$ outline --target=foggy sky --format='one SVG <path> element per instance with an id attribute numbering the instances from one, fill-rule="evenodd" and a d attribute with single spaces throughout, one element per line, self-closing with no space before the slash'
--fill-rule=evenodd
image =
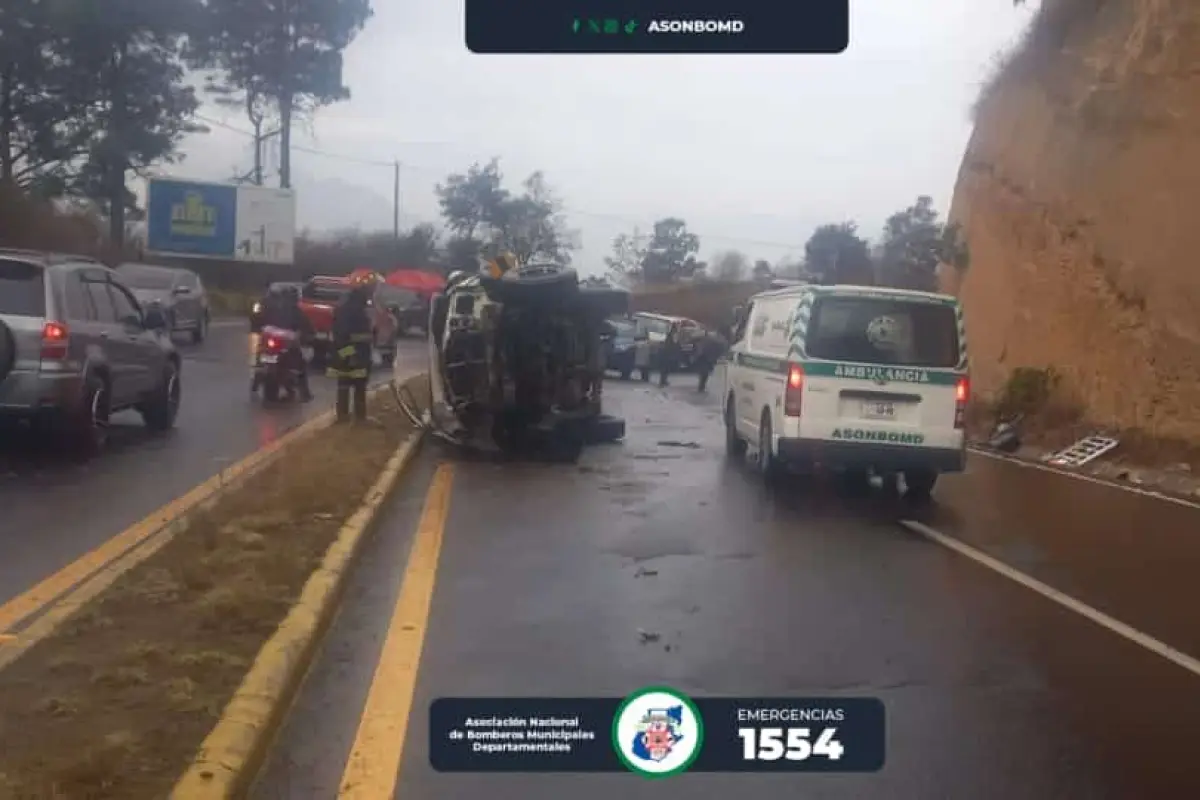
<path id="1" fill-rule="evenodd" d="M 293 158 L 301 227 L 391 229 L 392 170 L 381 162 L 402 161 L 402 223 L 439 222 L 432 186 L 448 173 L 497 155 L 513 188 L 532 170 L 541 169 L 561 197 L 583 241 L 575 262 L 584 272 L 600 271 L 613 236 L 667 215 L 681 216 L 702 239 L 702 255 L 729 248 L 772 261 L 798 252 L 816 224 L 855 219 L 868 237 L 875 237 L 888 214 L 927 193 L 945 213 L 970 129 L 970 106 L 998 53 L 1011 44 L 1031 13 L 1012 9 L 1011 0 L 853 0 L 850 50 L 839 56 L 487 56 L 468 53 L 463 42 L 461 2 L 376 2 L 375 15 L 345 56 L 351 101 L 321 110 L 295 137 L 296 144 L 358 160 L 296 152 Z M 211 132 L 184 141 L 185 162 L 166 171 L 177 176 L 222 181 L 251 165 L 248 136 L 215 125 Z M 201 114 L 244 131 L 249 125 L 239 115 L 206 106 Z"/>

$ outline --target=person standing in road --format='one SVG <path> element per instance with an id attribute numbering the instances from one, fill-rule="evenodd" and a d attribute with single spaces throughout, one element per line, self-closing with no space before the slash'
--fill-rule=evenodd
<path id="1" fill-rule="evenodd" d="M 351 418 L 351 404 L 353 407 L 353 419 L 357 422 L 364 422 L 367 417 L 367 402 L 366 393 L 372 358 L 373 327 L 368 305 L 371 287 L 361 284 L 354 286 L 335 310 L 332 325 L 333 362 L 327 374 L 337 380 L 336 399 L 337 422 L 348 422 Z"/>
<path id="2" fill-rule="evenodd" d="M 672 324 L 669 328 L 663 343 L 659 351 L 660 369 L 660 376 L 659 387 L 665 387 L 669 385 L 669 374 L 678 361 L 680 349 L 679 344 L 679 329 L 677 325 Z"/>
<path id="3" fill-rule="evenodd" d="M 702 393 L 706 391 L 707 384 L 716 364 L 725 353 L 727 346 L 725 340 L 716 331 L 705 331 L 701 338 L 696 344 L 696 366 L 698 374 L 698 391 Z"/>

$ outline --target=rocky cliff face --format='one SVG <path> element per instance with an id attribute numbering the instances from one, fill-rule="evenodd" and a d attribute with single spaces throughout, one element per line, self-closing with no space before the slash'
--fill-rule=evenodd
<path id="1" fill-rule="evenodd" d="M 950 217 L 964 225 L 972 261 L 964 272 L 942 276 L 948 288 L 964 298 L 975 385 L 984 395 L 996 391 L 1013 368 L 1054 366 L 1064 377 L 1064 387 L 1086 406 L 1088 419 L 1100 425 L 1142 429 L 1155 435 L 1200 440 L 1200 0 L 1046 0 L 1026 38 L 979 100 L 975 130 L 960 171 Z"/>

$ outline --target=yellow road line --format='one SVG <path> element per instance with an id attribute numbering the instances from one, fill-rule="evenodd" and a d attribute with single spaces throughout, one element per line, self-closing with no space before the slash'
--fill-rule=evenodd
<path id="1" fill-rule="evenodd" d="M 100 570 L 154 535 L 174 520 L 219 493 L 223 487 L 264 465 L 284 447 L 329 423 L 333 416 L 328 411 L 289 432 L 279 439 L 232 465 L 113 537 L 23 593 L 0 606 L 0 633 L 9 632 L 33 615 Z"/>
<path id="2" fill-rule="evenodd" d="M 450 501 L 453 476 L 452 465 L 443 463 L 436 471 L 427 493 L 424 508 L 415 534 L 397 601 L 360 721 L 356 736 L 342 779 L 338 797 L 353 800 L 383 800 L 394 795 L 405 742 Z"/>

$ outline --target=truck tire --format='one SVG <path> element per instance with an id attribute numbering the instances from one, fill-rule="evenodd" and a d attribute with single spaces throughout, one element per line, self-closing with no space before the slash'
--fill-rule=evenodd
<path id="1" fill-rule="evenodd" d="M 104 448 L 108 440 L 108 428 L 110 417 L 110 390 L 109 383 L 98 375 L 90 374 L 86 377 L 79 405 L 69 410 L 60 433 L 60 440 L 67 452 L 74 456 L 85 459 L 98 455 Z"/>
<path id="2" fill-rule="evenodd" d="M 929 501 L 939 476 L 935 470 L 923 468 L 908 469 L 903 472 L 905 487 L 905 498 L 914 502 L 922 503 Z"/>
<path id="3" fill-rule="evenodd" d="M 0 383 L 9 375 L 14 365 L 16 354 L 15 341 L 8 327 L 2 322 L 0 322 Z"/>
<path id="4" fill-rule="evenodd" d="M 588 423 L 587 431 L 587 444 L 599 444 L 616 442 L 626 438 L 626 422 L 623 418 L 602 414 Z"/>

